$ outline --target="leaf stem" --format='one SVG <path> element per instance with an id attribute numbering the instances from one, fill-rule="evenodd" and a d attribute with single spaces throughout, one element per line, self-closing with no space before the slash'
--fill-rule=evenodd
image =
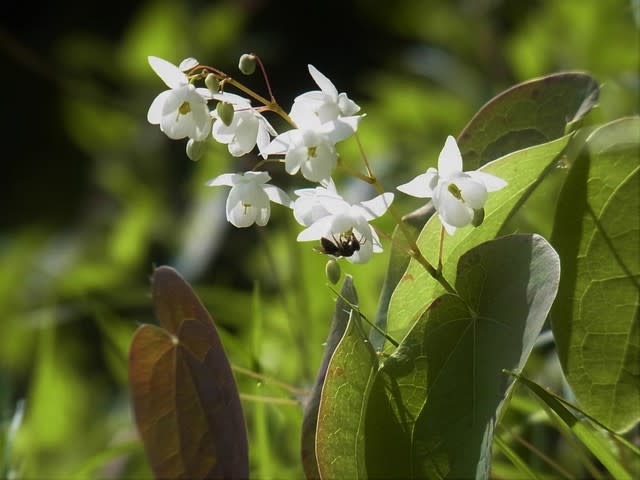
<path id="1" fill-rule="evenodd" d="M 407 241 L 409 245 L 409 255 L 417 261 L 447 292 L 460 297 L 458 293 L 444 277 L 441 270 L 434 268 L 421 252 L 416 242 L 407 227 L 402 218 L 393 205 L 390 205 L 388 210 L 393 217 Z M 357 132 L 356 131 L 355 136 L 360 152 L 362 158 L 368 173 L 364 180 L 375 187 L 379 194 L 385 194 L 385 188 L 374 175 Z M 361 178 L 362 174 L 358 174 L 358 178 Z"/>

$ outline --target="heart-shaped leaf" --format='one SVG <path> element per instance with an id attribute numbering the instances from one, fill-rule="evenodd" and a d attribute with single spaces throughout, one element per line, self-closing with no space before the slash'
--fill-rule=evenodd
<path id="1" fill-rule="evenodd" d="M 558 256 L 548 243 L 539 235 L 512 235 L 483 243 L 463 255 L 459 261 L 456 288 L 460 296 L 446 294 L 436 299 L 422 315 L 393 355 L 386 360 L 376 380 L 385 389 L 373 389 L 367 416 L 377 418 L 384 412 L 394 418 L 396 424 L 385 428 L 377 442 L 371 440 L 366 444 L 378 447 L 367 452 L 367 465 L 379 465 L 380 443 L 385 442 L 385 432 L 392 432 L 395 441 L 388 448 L 394 450 L 397 437 L 406 444 L 410 438 L 410 453 L 387 458 L 386 471 L 407 471 L 412 478 L 488 478 L 493 430 L 513 381 L 503 373 L 503 369 L 521 370 L 543 325 L 556 293 L 560 273 Z"/>
<path id="2" fill-rule="evenodd" d="M 563 369 L 581 407 L 614 431 L 626 431 L 640 420 L 640 255 L 640 117 L 619 120 L 601 127 L 590 134 L 582 151 L 572 167 L 559 198 L 552 240 L 563 260 L 563 275 L 557 301 L 552 314 L 552 325 Z"/>
<path id="3" fill-rule="evenodd" d="M 161 326 L 143 325 L 136 332 L 131 346 L 129 358 L 129 380 L 136 423 L 154 474 L 159 478 L 248 478 L 248 450 L 245 424 L 235 380 L 212 319 L 187 282 L 174 270 L 168 267 L 160 267 L 153 272 L 152 290 L 156 316 Z"/>

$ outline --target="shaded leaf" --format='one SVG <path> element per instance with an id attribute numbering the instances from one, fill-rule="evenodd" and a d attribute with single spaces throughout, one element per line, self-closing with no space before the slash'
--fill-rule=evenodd
<path id="1" fill-rule="evenodd" d="M 423 314 L 395 352 L 384 364 L 378 377 L 384 374 L 385 392 L 396 423 L 395 431 L 405 432 L 411 439 L 410 476 L 414 478 L 486 478 L 489 472 L 493 430 L 505 399 L 513 383 L 502 371 L 510 365 L 518 371 L 524 366 L 553 301 L 559 280 L 559 260 L 554 250 L 542 237 L 535 235 L 512 235 L 487 242 L 474 248 L 462 256 L 458 264 L 457 289 L 461 297 L 446 294 L 435 300 Z M 390 470 L 405 470 L 406 455 L 391 464 Z M 372 398 L 371 403 L 385 404 L 381 400 Z M 372 395 L 380 394 L 374 389 Z"/>
<path id="2" fill-rule="evenodd" d="M 531 189 L 542 175 L 555 165 L 554 161 L 567 145 L 570 137 L 566 136 L 555 141 L 515 152 L 484 166 L 481 170 L 507 180 L 508 184 L 504 189 L 490 194 L 485 205 L 485 220 L 479 228 L 467 227 L 457 230 L 454 236 L 445 236 L 443 258 L 443 275 L 453 285 L 456 280 L 458 258 L 471 248 L 495 237 L 518 205 L 522 196 Z M 391 335 L 398 337 L 404 336 L 409 329 L 425 310 L 445 290 L 425 270 L 418 262 L 412 260 L 391 298 L 388 317 L 388 330 Z M 441 224 L 438 216 L 433 216 L 426 224 L 417 241 L 420 250 L 433 266 L 437 264 Z"/>
<path id="3" fill-rule="evenodd" d="M 345 333 L 352 309 L 349 304 L 354 305 L 358 304 L 357 294 L 350 275 L 346 275 L 339 297 L 336 301 L 336 305 L 322 361 L 314 384 L 308 399 L 305 404 L 302 427 L 301 450 L 302 462 L 306 478 L 320 478 L 315 450 L 316 432 L 320 399 L 329 363 L 336 348 Z"/>
<path id="4" fill-rule="evenodd" d="M 365 455 L 365 432 L 364 423 L 367 400 L 375 372 L 378 366 L 377 356 L 367 339 L 359 313 L 351 309 L 348 325 L 344 334 L 335 350 L 328 366 L 319 405 L 316 438 L 316 453 L 320 478 L 366 478 Z"/>
<path id="5" fill-rule="evenodd" d="M 560 195 L 552 240 L 563 260 L 563 275 L 556 304 L 552 313 L 552 325 L 563 369 L 581 408 L 615 431 L 628 430 L 640 419 L 640 231 L 640 118 L 629 118 L 610 123 L 594 131 L 587 139 L 585 146 L 572 167 Z"/>
<path id="6" fill-rule="evenodd" d="M 599 97 L 599 88 L 597 82 L 588 75 L 580 73 L 558 73 L 519 84 L 505 91 L 492 99 L 479 110 L 458 137 L 458 143 L 464 160 L 465 170 L 474 170 L 487 163 L 511 152 L 551 141 L 561 137 L 565 134 L 568 124 L 573 124 L 577 122 L 596 105 Z"/>
<path id="7" fill-rule="evenodd" d="M 161 326 L 143 325 L 136 332 L 131 346 L 129 358 L 129 379 L 136 422 L 150 463 L 156 477 L 185 478 L 246 478 L 248 474 L 248 451 L 245 425 L 238 393 L 230 366 L 211 318 L 187 282 L 174 270 L 168 267 L 160 267 L 154 271 L 152 284 L 154 307 Z"/>

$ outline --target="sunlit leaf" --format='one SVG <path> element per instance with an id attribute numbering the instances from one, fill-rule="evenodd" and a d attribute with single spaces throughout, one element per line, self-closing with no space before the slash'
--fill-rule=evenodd
<path id="1" fill-rule="evenodd" d="M 357 294 L 351 276 L 347 275 L 336 303 L 335 309 L 321 364 L 313 387 L 305 405 L 302 428 L 301 451 L 303 467 L 307 478 L 320 478 L 316 456 L 315 447 L 319 405 L 323 387 L 327 373 L 328 366 L 336 348 L 343 337 L 352 311 L 351 305 L 358 305 Z"/>
<path id="2" fill-rule="evenodd" d="M 168 267 L 160 267 L 154 271 L 152 289 L 156 316 L 161 326 L 143 325 L 136 332 L 131 347 L 129 361 L 129 375 L 135 418 L 150 463 L 156 477 L 185 478 L 246 478 L 248 474 L 248 454 L 246 430 L 237 388 L 226 356 L 211 318 L 187 282 L 174 270 Z"/>
<path id="3" fill-rule="evenodd" d="M 580 73 L 558 73 L 517 85 L 496 96 L 478 111 L 458 137 L 458 143 L 464 160 L 465 170 L 474 170 L 490 161 L 501 157 L 513 151 L 552 141 L 564 135 L 568 124 L 577 122 L 596 105 L 599 97 L 599 88 L 597 82 L 588 75 Z"/>
<path id="4" fill-rule="evenodd" d="M 479 228 L 467 227 L 457 230 L 454 235 L 445 237 L 443 260 L 443 272 L 446 279 L 453 285 L 456 281 L 458 258 L 471 248 L 495 237 L 518 204 L 521 198 L 549 168 L 553 166 L 556 158 L 563 150 L 570 139 L 566 136 L 555 141 L 515 152 L 484 166 L 481 170 L 507 180 L 508 184 L 504 189 L 490 194 L 485 207 L 485 220 Z M 403 336 L 425 310 L 444 290 L 425 270 L 418 262 L 413 259 L 392 296 L 389 307 L 388 324 L 389 333 L 395 336 Z M 437 265 L 441 227 L 440 219 L 434 215 L 426 224 L 419 237 L 417 243 L 423 254 L 433 265 Z"/>
<path id="5" fill-rule="evenodd" d="M 316 453 L 320 478 L 366 478 L 365 455 L 365 432 L 364 423 L 367 400 L 378 363 L 376 354 L 368 341 L 358 312 L 351 310 L 345 333 L 336 348 L 328 366 L 319 405 L 316 438 Z"/>
<path id="6" fill-rule="evenodd" d="M 640 418 L 640 207 L 640 118 L 629 118 L 610 123 L 594 131 L 589 137 L 583 150 L 572 167 L 560 196 L 552 240 L 563 260 L 563 275 L 557 302 L 552 313 L 552 325 L 564 371 L 581 407 L 587 412 L 615 431 L 623 431 L 632 427 Z"/>

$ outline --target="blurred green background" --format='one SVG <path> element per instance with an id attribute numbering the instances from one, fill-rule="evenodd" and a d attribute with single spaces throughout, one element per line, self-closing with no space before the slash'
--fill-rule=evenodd
<path id="1" fill-rule="evenodd" d="M 323 1 L 313 2 L 256 0 L 179 2 L 156 0 L 93 4 L 70 2 L 7 2 L 0 21 L 4 142 L 0 226 L 0 475 L 30 478 L 118 478 L 151 476 L 131 418 L 127 386 L 127 353 L 131 336 L 141 322 L 153 322 L 148 281 L 154 265 L 174 265 L 192 284 L 217 322 L 232 363 L 308 390 L 316 374 L 334 303 L 324 276 L 324 258 L 294 238 L 301 229 L 283 208 L 274 206 L 268 227 L 236 230 L 225 222 L 226 189 L 209 189 L 203 183 L 220 173 L 249 169 L 257 158 L 232 159 L 224 146 L 212 144 L 204 159 L 194 164 L 184 154 L 185 141 L 172 141 L 146 122 L 147 107 L 164 86 L 146 63 L 149 54 L 177 63 L 188 55 L 240 78 L 236 65 L 240 54 L 252 51 L 262 56 L 277 99 L 287 111 L 296 95 L 315 88 L 305 65 L 312 63 L 367 112 L 359 133 L 376 174 L 389 189 L 434 165 L 447 134 L 457 134 L 486 100 L 515 83 L 560 70 L 588 71 L 603 84 L 600 108 L 593 114 L 600 122 L 638 112 L 640 2 L 633 0 L 528 1 L 474 0 Z M 301 410 L 297 403 L 244 401 L 249 430 L 254 478 L 300 477 L 302 472 L 297 455 Z M 341 265 L 355 277 L 363 312 L 373 318 L 387 261 L 386 252 L 364 266 Z M 238 375 L 241 393 L 297 400 L 285 390 Z M 362 200 L 375 194 L 359 182 L 338 176 L 337 181 L 348 198 Z M 270 168 L 275 183 L 289 190 L 308 184 Z M 357 144 L 351 140 L 340 146 L 345 162 L 358 166 Z M 419 200 L 399 196 L 397 204 L 405 213 L 421 205 Z M 550 220 L 533 216 L 528 227 L 545 232 Z M 258 74 L 245 80 L 260 93 L 266 91 Z M 391 220 L 382 218 L 376 226 L 391 231 Z M 20 428 L 9 428 L 23 411 Z"/>

